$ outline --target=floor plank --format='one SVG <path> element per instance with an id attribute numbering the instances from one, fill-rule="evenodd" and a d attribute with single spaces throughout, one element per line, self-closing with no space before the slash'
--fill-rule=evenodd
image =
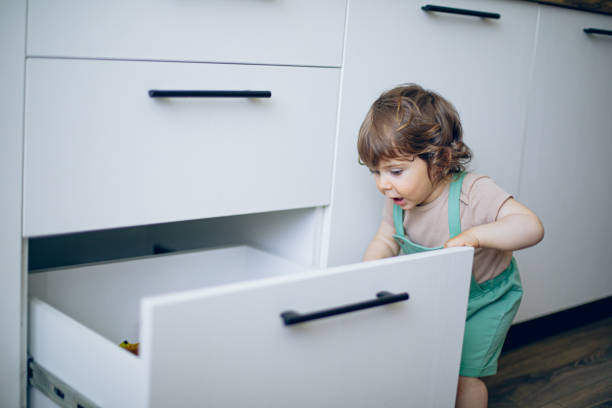
<path id="1" fill-rule="evenodd" d="M 557 401 L 564 408 L 595 408 L 612 407 L 612 375 L 610 377 L 599 382 L 583 392 L 570 395 L 563 398 Z"/>
<path id="2" fill-rule="evenodd" d="M 595 407 L 599 408 L 606 407 L 612 397 L 612 385 L 609 381 L 612 377 L 612 317 L 604 320 L 579 328 L 512 350 L 500 356 L 498 374 L 484 379 L 489 391 L 489 406 L 493 408 L 520 407 L 551 408 Z"/>

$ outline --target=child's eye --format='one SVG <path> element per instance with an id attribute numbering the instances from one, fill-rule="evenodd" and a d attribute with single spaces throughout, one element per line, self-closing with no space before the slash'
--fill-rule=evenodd
<path id="1" fill-rule="evenodd" d="M 391 169 L 390 172 L 392 175 L 397 176 L 401 175 L 403 171 L 403 169 Z"/>
<path id="2" fill-rule="evenodd" d="M 379 171 L 374 169 L 369 168 L 370 173 L 373 174 L 378 175 L 379 173 Z"/>

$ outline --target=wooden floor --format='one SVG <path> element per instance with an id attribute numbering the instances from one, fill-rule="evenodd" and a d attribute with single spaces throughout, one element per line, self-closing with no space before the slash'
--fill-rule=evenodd
<path id="1" fill-rule="evenodd" d="M 484 379 L 489 391 L 489 408 L 517 407 L 524 408 L 597 408 L 612 407 L 612 317 L 514 349 L 502 354 L 499 361 L 498 374 Z"/>

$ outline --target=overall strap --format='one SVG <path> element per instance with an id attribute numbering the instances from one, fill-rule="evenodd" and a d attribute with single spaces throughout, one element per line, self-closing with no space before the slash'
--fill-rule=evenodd
<path id="1" fill-rule="evenodd" d="M 465 173 L 465 171 L 455 176 L 455 178 L 449 188 L 448 210 L 449 228 L 450 238 L 453 238 L 461 233 L 460 208 L 460 199 L 461 189 Z M 472 272 L 471 277 L 469 297 L 471 299 L 479 296 L 483 293 L 481 288 L 475 279 Z"/>
<path id="2" fill-rule="evenodd" d="M 403 218 L 404 212 L 402 208 L 394 204 L 393 209 L 393 217 L 396 233 L 398 235 L 403 236 L 404 234 Z"/>
<path id="3" fill-rule="evenodd" d="M 453 238 L 461 233 L 460 208 L 460 199 L 461 189 L 465 173 L 463 172 L 457 175 L 456 175 L 449 188 L 448 209 L 448 218 L 450 238 Z"/>

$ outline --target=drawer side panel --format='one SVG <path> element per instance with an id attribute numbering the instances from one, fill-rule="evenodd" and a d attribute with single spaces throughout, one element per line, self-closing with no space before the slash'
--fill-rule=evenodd
<path id="1" fill-rule="evenodd" d="M 40 300 L 34 298 L 29 301 L 29 338 L 28 350 L 30 355 L 36 362 L 96 404 L 103 406 L 123 406 L 144 407 L 146 373 L 143 360 L 134 356 Z"/>

